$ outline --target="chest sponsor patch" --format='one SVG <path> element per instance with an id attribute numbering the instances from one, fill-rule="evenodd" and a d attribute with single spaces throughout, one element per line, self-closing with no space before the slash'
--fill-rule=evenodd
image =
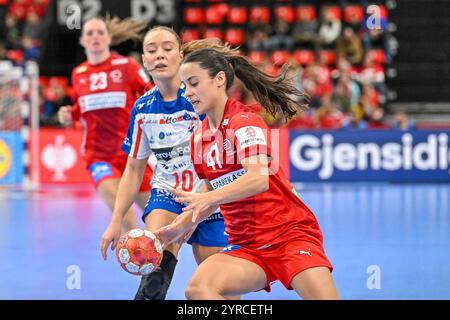
<path id="1" fill-rule="evenodd" d="M 101 93 L 84 95 L 78 98 L 78 102 L 83 113 L 85 112 L 97 110 L 101 109 L 114 108 L 124 108 L 126 105 L 126 93 L 122 91 L 113 91 L 111 92 L 105 92 Z"/>

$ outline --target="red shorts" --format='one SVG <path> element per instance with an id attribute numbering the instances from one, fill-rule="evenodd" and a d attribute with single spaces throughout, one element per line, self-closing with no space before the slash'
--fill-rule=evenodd
<path id="1" fill-rule="evenodd" d="M 330 268 L 330 272 L 334 269 L 326 256 L 323 247 L 308 241 L 294 239 L 262 249 L 251 249 L 240 247 L 234 250 L 222 252 L 226 254 L 244 259 L 255 263 L 263 269 L 266 275 L 267 280 L 267 284 L 264 289 L 269 293 L 271 289 L 269 285 L 278 280 L 289 290 L 293 290 L 291 283 L 294 277 L 301 272 L 309 268 L 322 266 Z"/>
<path id="2" fill-rule="evenodd" d="M 97 188 L 99 184 L 103 181 L 107 179 L 116 178 L 120 179 L 125 169 L 126 164 L 128 156 L 126 154 L 125 157 L 117 157 L 107 161 L 103 160 L 97 160 L 92 162 L 88 164 L 87 168 L 90 173 L 95 186 Z M 144 174 L 140 188 L 139 192 L 145 192 L 151 190 L 151 184 L 150 184 L 153 172 L 149 165 L 147 165 Z"/>

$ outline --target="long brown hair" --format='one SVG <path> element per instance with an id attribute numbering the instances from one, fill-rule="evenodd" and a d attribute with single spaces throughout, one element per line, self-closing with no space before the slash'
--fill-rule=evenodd
<path id="1" fill-rule="evenodd" d="M 225 55 L 229 56 L 234 55 L 240 55 L 240 52 L 238 48 L 232 48 L 227 44 L 224 45 L 219 39 L 213 38 L 206 38 L 208 39 L 194 40 L 187 42 L 182 45 L 182 50 L 185 56 L 186 56 L 195 51 L 203 49 L 213 49 L 218 52 Z"/>
<path id="2" fill-rule="evenodd" d="M 251 64 L 244 56 L 240 55 L 238 49 L 233 49 L 228 45 L 223 45 L 219 42 L 215 41 L 208 43 L 208 39 L 186 44 L 185 52 L 188 52 L 181 63 L 187 63 L 198 62 L 203 69 L 207 70 L 210 77 L 216 76 L 218 72 L 223 71 L 226 76 L 226 88 L 227 90 L 232 86 L 235 76 L 240 79 L 246 88 L 253 94 L 255 98 L 267 112 L 276 117 L 281 114 L 286 121 L 307 108 L 308 97 L 305 93 L 298 90 L 287 76 L 289 69 L 289 65 L 284 65 L 279 76 L 271 76 L 260 70 Z M 303 102 L 298 101 L 295 97 L 301 97 Z"/>

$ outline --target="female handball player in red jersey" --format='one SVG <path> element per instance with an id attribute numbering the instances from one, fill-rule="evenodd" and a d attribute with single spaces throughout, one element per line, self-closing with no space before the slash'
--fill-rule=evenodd
<path id="1" fill-rule="evenodd" d="M 149 77 L 136 61 L 131 58 L 111 53 L 110 44 L 117 44 L 129 39 L 140 39 L 139 32 L 146 26 L 127 19 L 120 22 L 117 18 L 105 20 L 99 17 L 94 17 L 86 21 L 83 26 L 80 41 L 85 50 L 87 60 L 76 67 L 72 73 L 72 83 L 75 95 L 74 100 L 74 105 L 61 107 L 58 113 L 59 121 L 66 126 L 79 119 L 84 126 L 85 131 L 82 152 L 94 183 L 97 191 L 111 210 L 113 209 L 120 179 L 125 167 L 128 156 L 120 150 L 123 139 L 126 135 L 132 107 L 136 99 L 145 92 L 145 87 L 149 82 Z M 151 171 L 148 165 L 141 185 L 139 195 L 136 200 L 140 207 L 144 208 L 149 196 Z M 127 213 L 122 225 L 123 231 L 135 228 L 137 224 L 134 213 L 131 208 Z"/>
<path id="2" fill-rule="evenodd" d="M 280 111 L 287 120 L 303 107 L 292 99 L 301 95 L 285 77 L 286 69 L 278 79 L 271 78 L 254 67 L 244 58 L 231 49 L 225 54 L 209 48 L 193 52 L 185 57 L 180 68 L 181 78 L 186 86 L 186 97 L 190 100 L 198 114 L 207 114 L 201 126 L 191 137 L 192 159 L 198 176 L 209 181 L 209 193 L 195 193 L 173 190 L 179 202 L 186 204 L 182 214 L 170 225 L 155 232 L 165 244 L 179 239 L 190 228 L 201 221 L 219 206 L 224 218 L 230 245 L 221 253 L 211 256 L 200 265 L 194 274 L 186 290 L 186 296 L 190 299 L 223 299 L 225 295 L 239 295 L 263 289 L 270 291 L 270 284 L 278 279 L 287 289 L 294 290 L 305 299 L 338 299 L 338 293 L 331 275 L 332 267 L 324 252 L 322 234 L 315 216 L 300 199 L 281 169 L 272 168 L 272 147 L 279 141 L 271 141 L 270 131 L 260 116 L 244 105 L 228 97 L 227 90 L 232 86 L 235 75 L 251 91 L 260 105 L 273 115 Z"/>
<path id="3" fill-rule="evenodd" d="M 102 255 L 106 260 L 106 252 L 109 245 L 114 249 L 119 239 L 121 222 L 136 195 L 146 165 L 151 154 L 157 159 L 152 180 L 151 196 L 144 210 L 142 218 L 148 230 L 153 231 L 170 224 L 182 212 L 184 205 L 175 201 L 171 188 L 189 191 L 199 191 L 204 184 L 195 173 L 190 153 L 190 139 L 192 134 L 201 124 L 200 116 L 196 114 L 192 105 L 185 96 L 185 87 L 180 80 L 179 69 L 183 54 L 203 45 L 208 45 L 211 41 L 198 41 L 182 47 L 181 39 L 171 28 L 159 26 L 148 31 L 143 40 L 143 60 L 144 66 L 152 77 L 155 87 L 137 100 L 132 111 L 128 132 L 121 148 L 130 156 L 121 180 L 111 222 L 102 237 L 101 246 Z M 187 241 L 191 246 L 198 265 L 212 254 L 222 251 L 228 244 L 228 238 L 224 233 L 225 229 L 223 217 L 219 212 L 213 212 L 206 220 L 199 224 Z M 135 300 L 160 300 L 165 299 L 177 262 L 176 258 L 180 249 L 181 243 L 173 243 L 165 248 L 162 261 L 158 268 L 150 274 L 143 276 L 138 290 L 135 296 Z"/>

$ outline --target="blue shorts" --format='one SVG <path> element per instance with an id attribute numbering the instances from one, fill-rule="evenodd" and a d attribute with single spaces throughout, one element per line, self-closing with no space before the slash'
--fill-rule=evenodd
<path id="1" fill-rule="evenodd" d="M 88 165 L 88 171 L 90 172 L 92 180 L 96 188 L 101 184 L 104 180 L 113 178 L 120 179 L 124 171 L 127 159 L 122 157 L 117 157 L 107 161 L 101 161 L 93 162 Z M 139 192 L 145 192 L 150 191 L 151 187 L 150 183 L 153 172 L 147 164 Z"/>
<path id="2" fill-rule="evenodd" d="M 212 247 L 226 247 L 228 244 L 228 237 L 225 232 L 225 227 L 223 217 L 220 212 L 216 212 L 210 216 L 210 217 L 199 224 L 194 232 L 187 242 L 189 244 L 195 243 L 203 246 Z M 185 205 L 179 203 L 174 200 L 174 196 L 171 192 L 161 189 L 152 189 L 151 194 L 143 213 L 142 219 L 145 223 L 145 217 L 155 209 L 161 209 L 172 212 L 176 214 L 181 214 Z"/>

